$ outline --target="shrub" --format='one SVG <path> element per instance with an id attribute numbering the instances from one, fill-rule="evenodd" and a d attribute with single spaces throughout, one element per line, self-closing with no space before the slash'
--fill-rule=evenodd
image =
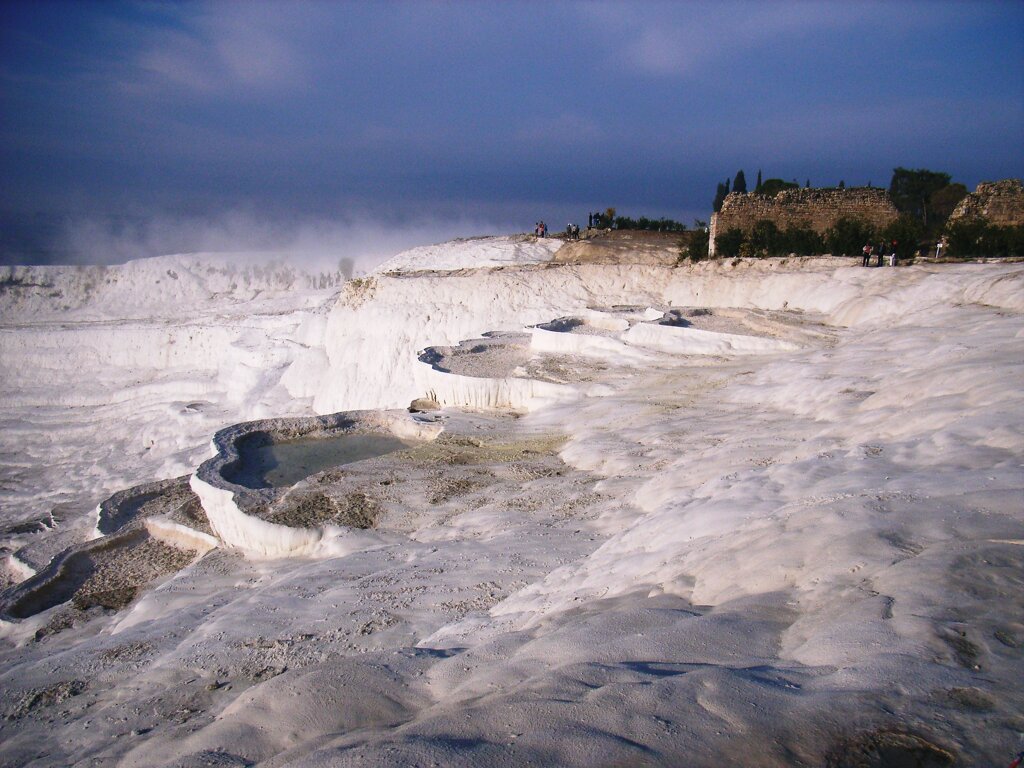
<path id="1" fill-rule="evenodd" d="M 959 256 L 1024 256 L 1024 226 L 1011 226 L 1003 227 L 991 225 L 980 219 L 969 219 L 956 222 L 946 227 L 946 234 L 950 255 Z"/>
<path id="2" fill-rule="evenodd" d="M 751 255 L 765 256 L 777 254 L 780 244 L 780 232 L 774 222 L 767 220 L 758 220 L 754 225 L 747 239 L 750 245 Z"/>
<path id="3" fill-rule="evenodd" d="M 709 243 L 709 234 L 706 228 L 698 228 L 692 233 L 688 244 L 683 252 L 691 261 L 700 261 L 708 257 Z"/>
<path id="4" fill-rule="evenodd" d="M 624 230 L 661 231 L 678 232 L 686 231 L 686 225 L 674 220 L 666 218 L 652 219 L 642 216 L 638 219 L 622 216 L 618 216 L 615 220 L 615 229 Z"/>
<path id="5" fill-rule="evenodd" d="M 825 249 L 823 238 L 806 224 L 789 225 L 781 234 L 780 243 L 783 254 L 794 253 L 798 255 L 805 256 L 823 253 Z"/>
<path id="6" fill-rule="evenodd" d="M 732 228 L 717 236 L 715 242 L 716 255 L 724 257 L 734 257 L 739 255 L 740 248 L 744 241 L 744 234 L 739 228 Z"/>
<path id="7" fill-rule="evenodd" d="M 903 257 L 912 256 L 925 233 L 925 227 L 917 218 L 912 215 L 904 213 L 882 230 L 882 236 L 888 244 L 896 241 L 896 253 Z"/>
<path id="8" fill-rule="evenodd" d="M 739 251 L 740 255 L 760 256 L 784 256 L 792 253 L 805 256 L 823 253 L 824 243 L 822 237 L 811 229 L 807 223 L 790 224 L 785 230 L 780 230 L 773 221 L 765 219 L 756 222 L 750 233 L 746 235 Z"/>
<path id="9" fill-rule="evenodd" d="M 862 219 L 851 217 L 840 217 L 826 233 L 825 238 L 825 244 L 831 253 L 837 255 L 850 255 L 860 253 L 864 244 L 875 239 L 875 231 L 873 227 Z"/>

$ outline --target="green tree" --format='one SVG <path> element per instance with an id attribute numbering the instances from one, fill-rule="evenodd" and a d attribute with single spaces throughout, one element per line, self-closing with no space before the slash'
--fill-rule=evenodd
<path id="1" fill-rule="evenodd" d="M 845 189 L 845 182 L 844 180 L 840 180 L 838 187 L 840 189 Z"/>
<path id="2" fill-rule="evenodd" d="M 873 227 L 862 219 L 851 217 L 840 217 L 826 233 L 825 238 L 825 244 L 832 255 L 853 255 L 861 252 L 863 246 L 874 239 L 875 233 Z"/>
<path id="3" fill-rule="evenodd" d="M 733 182 L 732 191 L 745 194 L 747 189 L 744 172 L 741 168 L 737 173 Z"/>
<path id="4" fill-rule="evenodd" d="M 983 235 L 986 225 L 983 220 L 975 218 L 962 219 L 947 226 L 945 231 L 948 244 L 948 253 L 952 255 L 961 256 L 980 255 L 977 250 L 977 246 Z"/>
<path id="5" fill-rule="evenodd" d="M 758 171 L 756 183 L 755 190 L 754 189 L 755 194 L 762 194 L 762 173 L 760 168 Z"/>
<path id="6" fill-rule="evenodd" d="M 898 255 L 904 258 L 913 256 L 925 234 L 925 229 L 922 223 L 912 215 L 904 213 L 882 230 L 882 237 L 891 245 L 895 240 L 895 248 Z"/>
<path id="7" fill-rule="evenodd" d="M 727 179 L 724 183 L 718 183 L 717 189 L 713 204 L 713 212 L 720 212 L 725 198 L 729 193 L 729 183 Z"/>
<path id="8" fill-rule="evenodd" d="M 944 224 L 961 200 L 967 196 L 968 192 L 967 188 L 961 183 L 952 183 L 933 192 L 929 198 L 932 220 L 936 227 L 940 221 Z"/>
<path id="9" fill-rule="evenodd" d="M 898 167 L 894 170 L 889 189 L 889 193 L 897 210 L 914 215 L 927 229 L 930 216 L 930 198 L 934 193 L 950 184 L 951 178 L 949 174 L 922 169 L 912 170 Z"/>
<path id="10" fill-rule="evenodd" d="M 772 178 L 765 181 L 762 185 L 760 194 L 773 197 L 779 192 L 786 189 L 799 188 L 798 184 L 789 182 L 776 178 Z"/>

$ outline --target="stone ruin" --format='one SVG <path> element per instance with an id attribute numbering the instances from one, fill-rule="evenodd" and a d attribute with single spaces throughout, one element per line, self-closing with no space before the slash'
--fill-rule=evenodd
<path id="1" fill-rule="evenodd" d="M 898 213 L 886 190 L 878 188 L 802 188 L 784 190 L 771 197 L 754 193 L 732 193 L 725 197 L 720 213 L 712 214 L 710 228 L 709 256 L 715 256 L 715 236 L 734 228 L 749 233 L 757 222 L 763 220 L 770 220 L 780 229 L 798 225 L 807 226 L 822 235 L 842 217 L 858 218 L 880 229 L 897 218 Z"/>
<path id="2" fill-rule="evenodd" d="M 1024 226 L 1024 185 L 1020 179 L 1007 179 L 995 182 L 983 182 L 978 185 L 975 192 L 969 194 L 959 203 L 950 216 L 948 223 L 952 224 L 958 221 L 971 220 L 982 220 L 991 225 L 998 226 Z"/>

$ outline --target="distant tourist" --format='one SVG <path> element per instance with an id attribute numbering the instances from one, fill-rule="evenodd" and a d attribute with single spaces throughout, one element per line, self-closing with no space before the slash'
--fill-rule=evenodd
<path id="1" fill-rule="evenodd" d="M 937 259 L 940 257 L 943 247 L 944 243 L 940 240 L 937 245 L 936 248 L 936 254 L 935 258 Z"/>
<path id="2" fill-rule="evenodd" d="M 897 255 L 897 241 L 893 240 L 891 244 L 891 248 L 889 256 L 889 267 L 896 267 L 898 258 Z"/>
<path id="3" fill-rule="evenodd" d="M 870 259 L 872 252 L 872 246 L 869 244 L 864 244 L 862 251 L 863 256 L 862 261 L 862 266 L 866 267 L 870 266 Z"/>
<path id="4" fill-rule="evenodd" d="M 877 262 L 876 267 L 883 267 L 883 260 L 886 249 L 884 241 L 877 246 Z"/>

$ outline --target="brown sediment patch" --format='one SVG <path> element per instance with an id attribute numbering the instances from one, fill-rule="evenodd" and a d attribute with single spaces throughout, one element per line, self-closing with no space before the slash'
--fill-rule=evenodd
<path id="1" fill-rule="evenodd" d="M 105 649 L 98 655 L 104 662 L 123 663 L 132 663 L 137 662 L 149 655 L 153 650 L 152 644 L 146 641 L 129 641 Z"/>
<path id="2" fill-rule="evenodd" d="M 80 613 L 96 607 L 118 611 L 129 604 L 141 590 L 153 581 L 183 568 L 195 559 L 196 551 L 179 549 L 157 541 L 144 528 L 133 528 L 124 533 L 92 541 L 71 549 L 54 559 L 48 567 L 3 595 L 3 612 L 15 618 L 26 618 L 68 601 Z M 42 629 L 40 637 L 73 625 L 78 616 L 71 614 L 54 616 L 53 622 Z"/>
<path id="3" fill-rule="evenodd" d="M 552 262 L 564 264 L 638 264 L 672 266 L 679 260 L 683 239 L 689 237 L 688 233 L 622 230 L 607 232 L 591 231 L 592 236 L 581 240 L 568 242 L 557 251 L 552 258 Z"/>
<path id="4" fill-rule="evenodd" d="M 73 605 L 81 610 L 86 610 L 95 605 L 111 610 L 120 610 L 132 602 L 138 593 L 154 580 L 184 568 L 194 559 L 196 551 L 177 549 L 146 535 L 126 546 L 113 548 L 110 557 L 99 558 L 92 572 L 71 598 Z"/>
<path id="5" fill-rule="evenodd" d="M 549 456 L 557 454 L 566 441 L 566 437 L 559 435 L 541 436 L 506 442 L 444 433 L 435 440 L 412 449 L 408 453 L 409 460 L 414 463 L 430 463 L 456 465 L 497 464 L 509 463 L 543 455 Z"/>
<path id="6" fill-rule="evenodd" d="M 437 476 L 431 484 L 431 494 L 427 500 L 432 504 L 441 504 L 458 497 L 464 496 L 490 485 L 494 480 L 494 474 L 488 471 L 476 470 L 468 476 L 454 477 L 449 473 L 443 473 Z"/>
<path id="7" fill-rule="evenodd" d="M 524 372 L 527 377 L 559 384 L 572 383 L 584 383 L 592 381 L 609 368 L 608 364 L 597 358 L 584 358 L 561 355 L 544 354 L 537 356 L 530 360 L 524 368 Z"/>
<path id="8" fill-rule="evenodd" d="M 304 492 L 300 490 L 286 497 L 265 519 L 270 522 L 293 527 L 309 528 L 326 524 L 340 525 L 360 529 L 368 529 L 374 527 L 383 510 L 378 500 L 364 492 L 351 492 L 338 496 L 331 495 L 319 488 Z"/>
<path id="9" fill-rule="evenodd" d="M 941 768 L 955 764 L 954 754 L 916 734 L 897 730 L 880 729 L 875 731 L 863 733 L 844 741 L 831 752 L 826 759 L 826 768 Z"/>
<path id="10" fill-rule="evenodd" d="M 957 624 L 952 626 L 940 627 L 937 631 L 937 636 L 950 650 L 957 664 L 962 667 L 974 671 L 978 671 L 982 668 L 980 662 L 982 650 L 970 637 L 967 624 Z"/>
<path id="11" fill-rule="evenodd" d="M 975 687 L 957 687 L 943 690 L 941 694 L 961 708 L 969 711 L 982 712 L 993 711 L 996 707 L 996 702 L 987 692 Z"/>
<path id="12" fill-rule="evenodd" d="M 33 689 L 25 693 L 5 715 L 6 720 L 17 720 L 39 709 L 62 703 L 73 697 L 82 694 L 88 687 L 87 681 L 75 679 L 56 683 L 47 687 Z"/>

